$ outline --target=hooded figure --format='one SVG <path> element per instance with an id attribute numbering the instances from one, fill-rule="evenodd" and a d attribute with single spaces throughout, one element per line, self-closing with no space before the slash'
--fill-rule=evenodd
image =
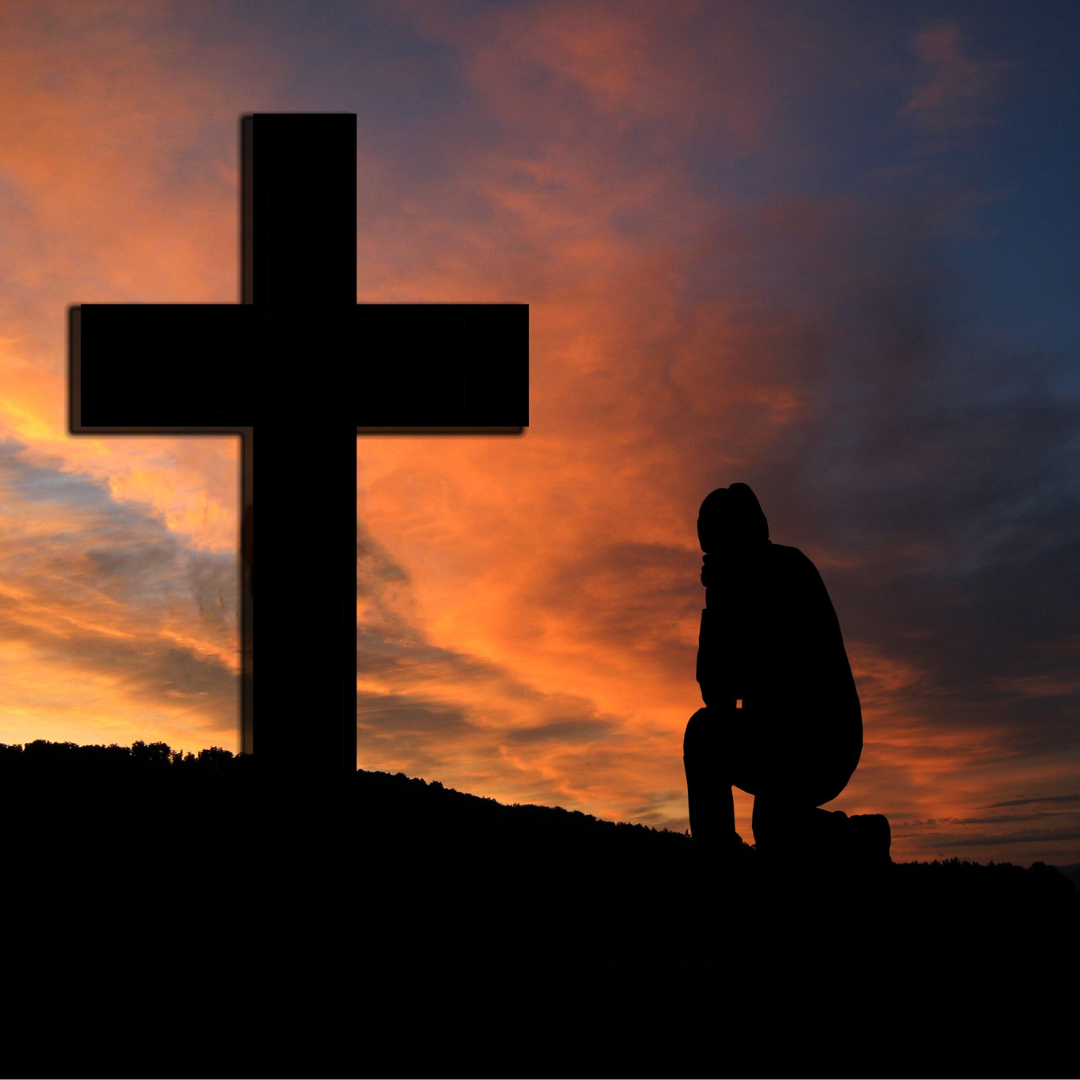
<path id="1" fill-rule="evenodd" d="M 798 549 L 770 543 L 767 521 L 752 490 L 743 483 L 710 492 L 701 507 L 697 527 L 704 558 L 701 580 L 707 591 L 703 613 L 696 675 L 706 707 L 691 717 L 683 745 L 694 847 L 723 854 L 742 847 L 735 830 L 731 786 L 755 795 L 753 829 L 759 850 L 781 853 L 803 848 L 825 819 L 847 819 L 814 809 L 840 795 L 858 763 L 862 747 L 862 720 L 859 700 L 836 615 L 823 582 L 812 562 Z"/>

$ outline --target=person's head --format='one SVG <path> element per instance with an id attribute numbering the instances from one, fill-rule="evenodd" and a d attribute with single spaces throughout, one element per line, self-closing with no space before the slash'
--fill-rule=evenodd
<path id="1" fill-rule="evenodd" d="M 728 550 L 744 550 L 765 545 L 769 539 L 768 523 L 755 495 L 748 485 L 736 482 L 729 487 L 714 490 L 704 500 L 699 511 L 697 527 L 701 548 L 706 553 Z"/>

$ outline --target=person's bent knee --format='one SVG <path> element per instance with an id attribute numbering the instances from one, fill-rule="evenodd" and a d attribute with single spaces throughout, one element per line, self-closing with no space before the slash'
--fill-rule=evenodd
<path id="1" fill-rule="evenodd" d="M 693 755 L 694 752 L 702 743 L 710 721 L 707 708 L 702 707 L 689 720 L 685 731 L 683 745 L 683 753 L 684 759 Z"/>

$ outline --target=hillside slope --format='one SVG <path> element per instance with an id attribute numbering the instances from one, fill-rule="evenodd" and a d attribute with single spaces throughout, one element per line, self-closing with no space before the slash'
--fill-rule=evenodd
<path id="1" fill-rule="evenodd" d="M 254 761 L 217 752 L 179 761 L 166 747 L 103 748 L 40 743 L 0 750 L 0 808 L 5 824 L 1 866 L 7 984 L 20 988 L 19 1008 L 46 1011 L 62 1029 L 84 1033 L 39 1043 L 42 1075 L 251 1075 L 253 1054 L 266 1061 L 258 1075 L 363 1075 L 375 1061 L 379 1075 L 726 1075 L 735 1065 L 739 1075 L 1066 1075 L 1030 1055 L 1033 1047 L 1059 1043 L 1076 1020 L 1080 914 L 1073 885 L 1052 868 L 939 863 L 897 865 L 875 874 L 771 864 L 748 850 L 738 874 L 716 876 L 697 864 L 690 838 L 547 807 L 505 805 L 399 775 L 359 772 L 338 787 L 258 770 Z M 240 1034 L 226 1056 L 208 1061 L 199 1039 L 164 1037 L 182 1017 L 199 1032 L 209 1025 Z M 123 1022 L 123 1049 L 111 1033 Z"/>

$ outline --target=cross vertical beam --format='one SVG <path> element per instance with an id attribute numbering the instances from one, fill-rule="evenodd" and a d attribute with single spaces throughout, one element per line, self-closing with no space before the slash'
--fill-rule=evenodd
<path id="1" fill-rule="evenodd" d="M 274 340 L 264 343 L 266 368 L 252 377 L 260 399 L 260 423 L 253 445 L 254 499 L 260 506 L 259 528 L 254 531 L 254 562 L 268 581 L 257 602 L 252 598 L 260 670 L 269 672 L 268 682 L 258 681 L 261 703 L 252 718 L 251 749 L 273 763 L 294 770 L 306 761 L 319 772 L 331 771 L 338 761 L 355 770 L 356 591 L 356 433 L 346 402 L 354 400 L 360 358 L 348 332 L 356 301 L 356 119 L 355 115 L 300 115 L 248 116 L 242 121 L 245 206 L 242 294 L 265 321 Z"/>

